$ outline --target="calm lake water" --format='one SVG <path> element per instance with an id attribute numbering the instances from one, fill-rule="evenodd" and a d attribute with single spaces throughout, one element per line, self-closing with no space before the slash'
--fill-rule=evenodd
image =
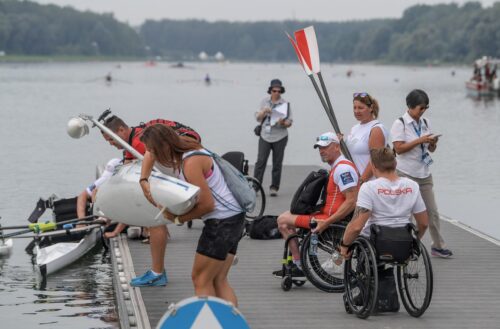
<path id="1" fill-rule="evenodd" d="M 142 63 L 55 63 L 51 64 L 0 64 L 0 133 L 3 139 L 0 186 L 0 214 L 2 225 L 20 225 L 25 223 L 38 198 L 55 193 L 62 197 L 74 197 L 93 180 L 96 165 L 120 154 L 104 142 L 96 129 L 80 140 L 72 140 L 66 133 L 66 123 L 73 116 L 82 113 L 98 116 L 104 109 L 109 108 L 132 125 L 155 118 L 168 118 L 190 125 L 202 134 L 206 147 L 220 153 L 232 150 L 243 150 L 252 163 L 256 160 L 257 139 L 253 134 L 254 114 L 272 78 L 281 78 L 286 88 L 285 98 L 291 102 L 294 119 L 285 156 L 285 164 L 319 164 L 320 160 L 312 145 L 317 134 L 332 129 L 310 82 L 297 64 L 189 64 L 183 69 L 176 69 L 163 62 L 151 68 Z M 405 96 L 411 89 L 420 88 L 427 91 L 431 100 L 428 116 L 436 133 L 443 134 L 432 167 L 440 212 L 500 239 L 500 228 L 495 217 L 494 206 L 500 199 L 500 177 L 496 170 L 500 161 L 500 139 L 496 136 L 500 122 L 500 100 L 477 100 L 466 97 L 464 83 L 472 72 L 469 67 L 440 67 L 436 68 L 362 65 L 323 65 L 322 70 L 340 126 L 346 134 L 356 122 L 352 114 L 352 92 L 366 91 L 378 99 L 381 106 L 380 120 L 388 127 L 405 112 Z M 107 256 L 98 251 L 50 278 L 45 289 L 38 288 L 28 254 L 23 251 L 27 241 L 16 240 L 14 253 L 10 258 L 0 261 L 0 312 L 2 327 L 51 328 L 110 328 L 117 326 L 112 291 L 111 270 Z M 202 80 L 208 72 L 214 82 L 207 87 Z M 114 82 L 107 87 L 104 77 L 110 71 Z M 353 75 L 347 79 L 345 72 L 353 69 Z"/>

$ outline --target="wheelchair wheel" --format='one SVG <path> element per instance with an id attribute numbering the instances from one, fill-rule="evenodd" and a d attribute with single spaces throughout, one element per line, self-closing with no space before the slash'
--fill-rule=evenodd
<path id="1" fill-rule="evenodd" d="M 318 246 L 316 255 L 310 255 L 310 233 L 304 238 L 301 250 L 301 261 L 304 273 L 309 281 L 320 290 L 327 292 L 342 292 L 344 289 L 344 273 L 343 268 L 345 263 L 339 252 L 340 248 L 339 244 L 345 229 L 342 225 L 333 224 L 318 236 Z"/>
<path id="2" fill-rule="evenodd" d="M 346 310 L 350 310 L 358 317 L 363 319 L 368 317 L 374 310 L 376 305 L 378 293 L 378 277 L 376 261 L 376 255 L 374 249 L 371 244 L 366 238 L 358 237 L 353 243 L 349 249 L 352 253 L 350 259 L 345 261 L 344 276 L 346 293 Z"/>
<path id="3" fill-rule="evenodd" d="M 281 286 L 284 291 L 288 291 L 292 288 L 292 284 L 293 282 L 291 277 L 287 276 L 286 276 L 282 279 Z"/>
<path id="4" fill-rule="evenodd" d="M 423 244 L 418 239 L 418 249 L 407 264 L 398 266 L 397 271 L 397 277 L 398 287 L 401 299 L 405 308 L 410 315 L 414 317 L 419 317 L 426 311 L 431 301 L 433 289 L 433 276 L 432 267 L 428 253 Z"/>
<path id="5" fill-rule="evenodd" d="M 262 216 L 264 214 L 266 203 L 266 199 L 264 190 L 261 185 L 259 181 L 255 178 L 250 176 L 245 176 L 250 186 L 256 190 L 256 204 L 255 209 L 251 212 L 247 212 L 245 216 L 249 219 L 252 220 Z"/>

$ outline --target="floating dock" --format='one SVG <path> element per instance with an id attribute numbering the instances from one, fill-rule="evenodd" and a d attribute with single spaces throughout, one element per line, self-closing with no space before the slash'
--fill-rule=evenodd
<path id="1" fill-rule="evenodd" d="M 272 276 L 272 272 L 281 268 L 283 240 L 252 240 L 246 237 L 241 240 L 238 250 L 238 263 L 232 267 L 229 279 L 239 300 L 239 309 L 244 315 L 252 329 L 278 329 L 385 328 L 433 329 L 444 328 L 500 328 L 500 242 L 452 219 L 442 218 L 442 233 L 454 256 L 450 259 L 431 257 L 434 274 L 434 290 L 430 306 L 422 318 L 414 318 L 408 315 L 402 305 L 399 313 L 386 313 L 362 320 L 345 312 L 341 293 L 324 293 L 309 283 L 286 292 L 281 289 L 280 280 Z M 168 243 L 165 261 L 169 284 L 165 287 L 132 288 L 128 284 L 131 278 L 148 270 L 151 265 L 149 246 L 134 240 L 128 240 L 123 236 L 112 240 L 112 254 L 115 288 L 121 328 L 154 329 L 170 304 L 195 295 L 190 275 L 198 239 L 204 223 L 195 220 L 193 227 L 169 225 L 171 237 Z M 298 186 L 309 172 L 318 168 L 310 166 L 284 166 L 282 184 L 278 197 L 267 197 L 266 215 L 277 215 L 289 208 L 292 196 Z M 263 187 L 268 191 L 270 168 L 267 168 Z M 423 241 L 430 252 L 430 241 L 427 233 Z"/>

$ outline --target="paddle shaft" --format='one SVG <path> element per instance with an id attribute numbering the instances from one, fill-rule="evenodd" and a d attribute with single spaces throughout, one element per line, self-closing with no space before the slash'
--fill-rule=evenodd
<path id="1" fill-rule="evenodd" d="M 336 133 L 340 133 L 340 127 L 337 120 L 335 115 L 334 112 L 327 89 L 323 79 L 322 76 L 321 72 L 318 72 L 317 74 L 324 94 L 327 104 L 329 108 L 329 111 L 334 123 L 335 123 L 334 130 L 336 125 Z M 348 148 L 343 139 L 340 141 L 342 150 L 344 154 L 348 159 L 352 161 L 352 157 Z"/>
<path id="2" fill-rule="evenodd" d="M 75 222 L 80 221 L 80 220 L 83 221 L 94 218 L 96 216 L 92 215 L 91 215 L 84 217 L 80 218 L 76 218 L 70 219 L 56 223 L 57 226 Z M 10 226 L 4 227 L 0 226 L 0 230 L 15 229 L 26 229 L 30 226 L 26 225 L 22 225 L 20 226 Z"/>
<path id="3" fill-rule="evenodd" d="M 334 116 L 333 111 L 330 111 L 328 106 L 324 99 L 319 87 L 312 74 L 309 77 L 316 91 L 326 113 L 334 129 L 337 134 L 340 134 L 340 130 L 337 122 Z M 351 161 L 352 161 L 352 157 L 343 139 L 340 139 L 340 147 L 343 154 Z"/>

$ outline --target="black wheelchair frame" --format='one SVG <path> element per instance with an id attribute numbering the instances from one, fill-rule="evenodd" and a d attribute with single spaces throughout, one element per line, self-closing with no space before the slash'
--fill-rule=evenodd
<path id="1" fill-rule="evenodd" d="M 281 286 L 284 291 L 289 291 L 293 285 L 298 286 L 302 286 L 306 280 L 299 280 L 292 278 L 291 272 L 292 266 L 292 256 L 289 248 L 289 244 L 292 239 L 297 239 L 299 247 L 302 267 L 305 276 L 314 286 L 323 291 L 328 292 L 340 292 L 344 291 L 343 267 L 344 261 L 340 254 L 340 242 L 348 222 L 343 222 L 333 223 L 318 236 L 318 244 L 317 251 L 315 255 L 310 252 L 310 248 L 311 230 L 302 228 L 298 229 L 297 233 L 291 235 L 285 240 L 284 249 L 282 271 L 283 275 L 282 277 Z"/>
<path id="2" fill-rule="evenodd" d="M 431 303 L 433 288 L 433 273 L 429 255 L 425 247 L 417 237 L 417 232 L 414 227 L 411 233 L 413 237 L 413 246 L 409 258 L 402 262 L 391 261 L 380 257 L 369 239 L 361 236 L 356 239 L 349 248 L 352 256 L 345 262 L 344 275 L 345 286 L 344 303 L 347 313 L 353 313 L 358 317 L 364 319 L 375 313 L 378 299 L 379 282 L 378 269 L 388 267 L 396 268 L 396 278 L 399 296 L 407 312 L 414 317 L 420 317 L 426 310 Z"/>

